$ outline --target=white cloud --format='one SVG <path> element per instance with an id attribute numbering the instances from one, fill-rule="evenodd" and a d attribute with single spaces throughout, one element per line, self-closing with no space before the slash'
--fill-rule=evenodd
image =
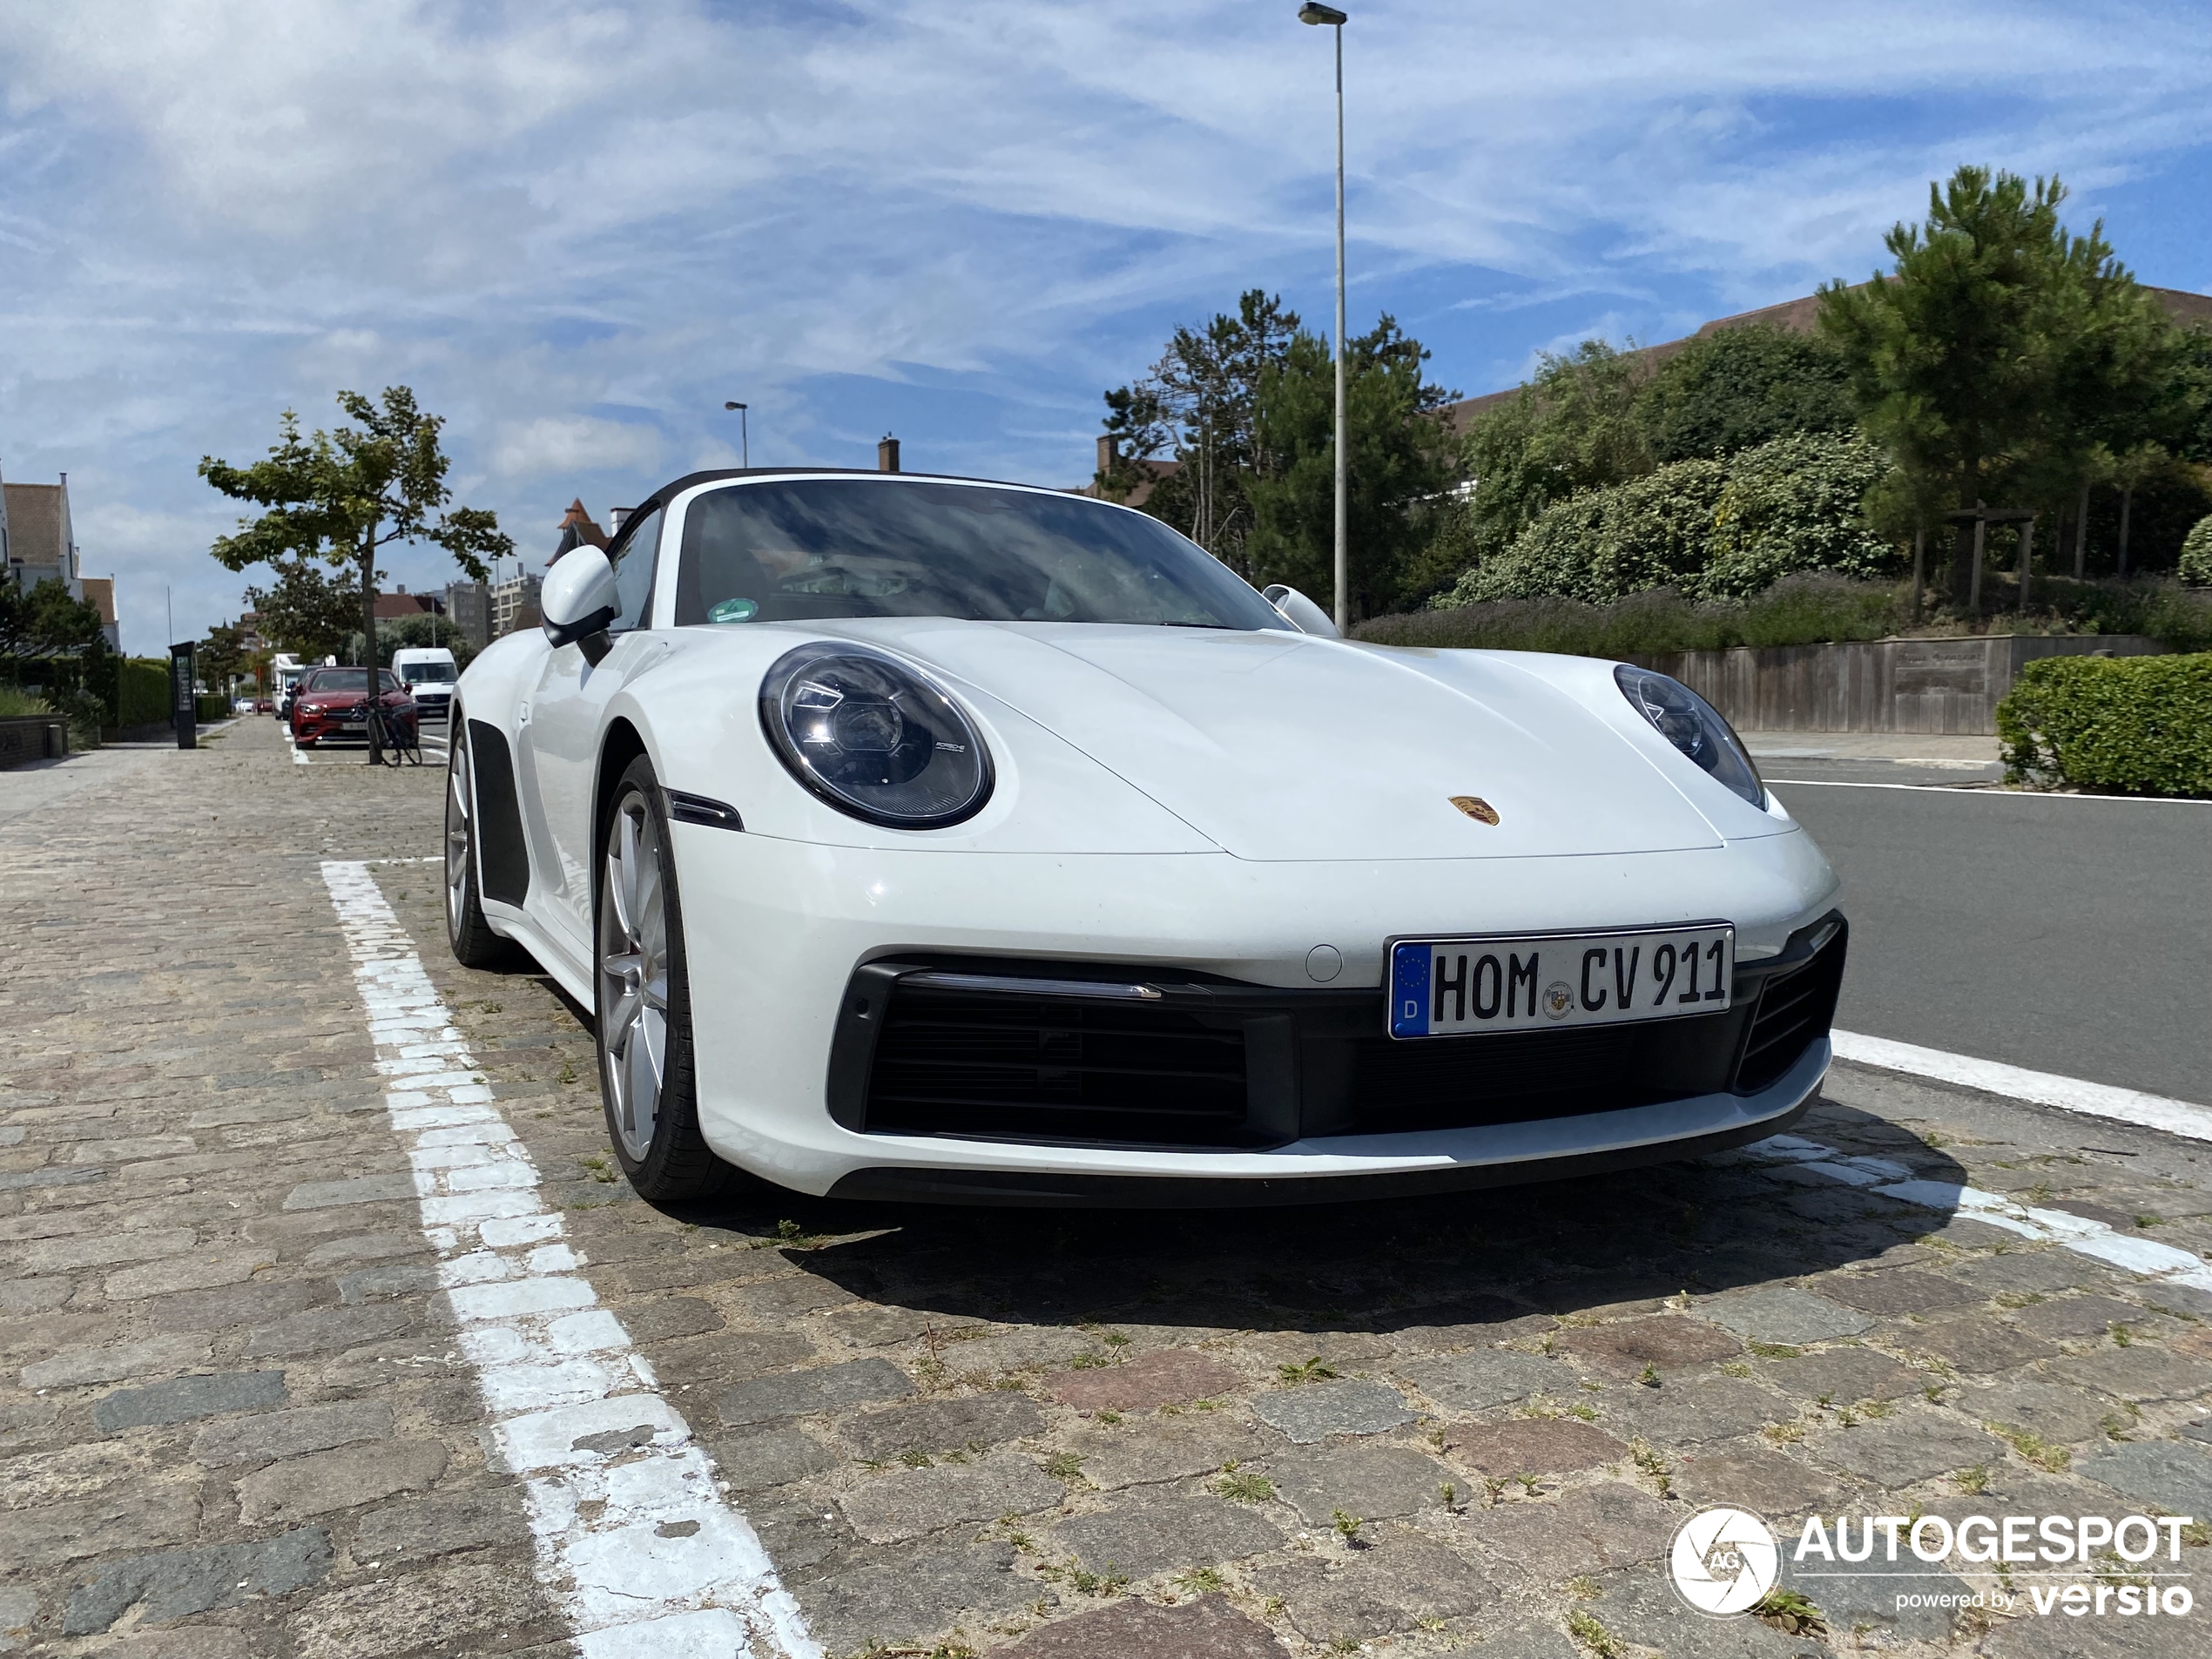
<path id="1" fill-rule="evenodd" d="M 217 504 L 192 475 L 200 454 L 256 455 L 286 405 L 327 422 L 334 390 L 408 382 L 448 420 L 457 494 L 546 545 L 570 496 L 635 500 L 670 461 L 724 452 L 728 396 L 752 402 L 754 459 L 867 462 L 872 437 L 895 421 L 909 444 L 996 474 L 1062 481 L 1085 472 L 1097 392 L 1150 360 L 1165 324 L 1263 282 L 1317 317 L 1328 266 L 1332 119 L 1327 35 L 1239 0 L 1080 7 L 1014 0 L 852 0 L 839 8 L 725 8 L 705 0 L 556 0 L 490 10 L 403 0 L 75 0 L 0 9 L 0 459 L 12 476 L 71 469 L 88 525 L 96 487 L 113 506 L 199 525 Z M 1872 267 L 1887 224 L 1919 212 L 1925 180 L 1968 158 L 2118 182 L 2212 136 L 2212 40 L 2194 3 L 1854 0 L 1817 10 L 1724 0 L 1669 7 L 1569 0 L 1535 10 L 1376 0 L 1345 30 L 1356 306 L 1399 308 L 1410 292 L 1477 347 L 1438 375 L 1470 391 L 1584 318 L 1648 337 Z M 206 577 L 205 534 L 181 534 L 159 559 Z M 2212 278 L 2198 229 L 2194 275 Z"/>
<path id="2" fill-rule="evenodd" d="M 651 470 L 658 465 L 663 448 L 660 435 L 649 427 L 585 416 L 541 417 L 523 424 L 503 428 L 492 451 L 493 472 L 511 480 L 614 470 Z"/>

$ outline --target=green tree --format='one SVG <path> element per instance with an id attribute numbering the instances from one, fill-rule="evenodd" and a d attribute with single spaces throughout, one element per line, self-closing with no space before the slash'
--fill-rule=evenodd
<path id="1" fill-rule="evenodd" d="M 59 578 L 45 577 L 26 591 L 4 573 L 0 573 L 0 655 L 16 660 L 19 682 L 23 661 L 34 658 L 60 668 L 58 677 L 46 670 L 41 679 L 56 678 L 75 684 L 84 664 L 105 655 L 105 640 L 98 609 L 89 602 L 72 597 Z"/>
<path id="2" fill-rule="evenodd" d="M 244 671 L 247 658 L 241 629 L 233 624 L 216 624 L 195 647 L 195 660 L 199 676 L 212 691 L 226 691 L 231 676 Z"/>
<path id="3" fill-rule="evenodd" d="M 420 613 L 381 622 L 377 640 L 379 664 L 390 667 L 396 650 L 443 647 L 453 653 L 457 668 L 465 668 L 476 653 L 451 618 L 430 613 Z"/>
<path id="4" fill-rule="evenodd" d="M 1759 324 L 1723 328 L 1690 340 L 1653 373 L 1637 401 L 1637 413 L 1655 461 L 1661 463 L 1692 458 L 1719 459 L 1780 437 L 1809 434 L 1847 434 L 1857 426 L 1844 361 L 1833 347 L 1821 339 Z"/>
<path id="5" fill-rule="evenodd" d="M 1597 340 L 1586 340 L 1569 354 L 1544 354 L 1536 374 L 1512 401 L 1485 412 L 1470 425 L 1460 444 L 1460 467 L 1468 482 L 1442 525 L 1430 560 L 1453 576 L 1505 551 L 1545 509 L 1580 491 L 1616 485 L 1649 471 L 1654 464 L 1649 440 L 1637 408 L 1646 374 L 1638 359 Z"/>
<path id="6" fill-rule="evenodd" d="M 1441 506 L 1454 477 L 1454 445 L 1440 411 L 1454 395 L 1425 378 L 1428 352 L 1385 314 L 1369 334 L 1352 339 L 1347 350 L 1349 610 L 1355 618 L 1390 610 L 1424 577 L 1420 556 L 1435 536 Z M 1244 483 L 1255 517 L 1246 549 L 1251 581 L 1288 583 L 1326 607 L 1333 587 L 1334 368 L 1325 341 L 1301 330 L 1261 375 L 1253 423 L 1258 462 Z"/>
<path id="7" fill-rule="evenodd" d="M 2061 183 L 1965 165 L 1945 185 L 1932 185 L 1925 225 L 1897 224 L 1885 239 L 1895 266 L 1858 288 L 1834 282 L 1821 288 L 1820 331 L 1843 355 L 1860 422 L 1908 478 L 1891 496 L 1919 504 L 1946 498 L 1963 509 L 2014 493 L 2034 503 L 2064 501 L 2093 470 L 2155 464 L 2155 399 L 2148 388 L 2161 380 L 2161 334 L 2145 298 L 2103 239 L 2101 223 L 2086 236 L 2070 235 L 2057 214 L 2067 193 Z M 1960 525 L 1953 578 L 1964 572 L 1971 528 Z"/>
<path id="8" fill-rule="evenodd" d="M 1105 429 L 1116 440 L 1116 464 L 1096 481 L 1109 497 L 1126 500 L 1140 482 L 1152 482 L 1143 509 L 1170 523 L 1242 573 L 1250 574 L 1244 550 L 1256 522 L 1248 484 L 1263 463 L 1255 433 L 1261 383 L 1266 373 L 1282 362 L 1300 325 L 1298 315 L 1283 308 L 1279 297 L 1255 288 L 1240 295 L 1236 314 L 1218 314 L 1201 328 L 1177 327 L 1161 358 L 1143 381 L 1106 393 Z M 1164 476 L 1141 464 L 1164 453 L 1178 464 Z"/>
<path id="9" fill-rule="evenodd" d="M 381 405 L 353 391 L 340 392 L 338 406 L 355 424 L 301 439 L 295 413 L 284 412 L 280 439 L 266 460 L 241 468 L 204 456 L 199 471 L 218 491 L 268 509 L 215 543 L 211 552 L 226 567 L 239 571 L 255 563 L 320 559 L 334 568 L 358 571 L 361 617 L 369 657 L 375 655 L 376 550 L 395 542 L 426 541 L 444 548 L 471 578 L 483 580 L 490 560 L 512 554 L 513 544 L 489 510 L 452 506 L 445 478 L 449 464 L 440 442 L 442 419 L 419 410 L 410 388 L 387 388 Z M 383 757 L 372 741 L 368 759 L 380 765 Z"/>
<path id="10" fill-rule="evenodd" d="M 280 648 L 310 662 L 346 651 L 350 637 L 359 633 L 361 617 L 358 592 L 342 577 L 333 574 L 324 564 L 298 555 L 288 555 L 272 562 L 274 583 L 271 588 L 248 587 L 244 597 L 246 605 L 257 612 L 261 632 Z"/>

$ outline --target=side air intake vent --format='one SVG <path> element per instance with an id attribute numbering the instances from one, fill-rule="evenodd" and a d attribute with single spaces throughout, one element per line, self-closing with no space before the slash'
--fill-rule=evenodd
<path id="1" fill-rule="evenodd" d="M 1771 974 L 1764 981 L 1737 1075 L 1736 1091 L 1745 1095 L 1766 1088 L 1785 1075 L 1814 1041 L 1826 1035 L 1832 1023 L 1845 962 L 1848 927 L 1839 916 L 1814 932 L 1812 953 L 1802 965 Z"/>

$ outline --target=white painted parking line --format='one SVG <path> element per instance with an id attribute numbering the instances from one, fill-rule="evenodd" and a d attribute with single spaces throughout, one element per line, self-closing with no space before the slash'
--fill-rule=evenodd
<path id="1" fill-rule="evenodd" d="M 1966 1186 L 1912 1178 L 1911 1169 L 1889 1160 L 1844 1155 L 1823 1143 L 1781 1135 L 1720 1156 L 1720 1161 L 1743 1160 L 1862 1189 L 1932 1211 L 1952 1212 L 2038 1242 L 2051 1243 L 2152 1280 L 2212 1292 L 2212 1266 L 2188 1250 L 2118 1231 L 2107 1224 L 2063 1211 L 2025 1205 L 2012 1198 Z"/>
<path id="2" fill-rule="evenodd" d="M 2067 800 L 2191 807 L 2212 806 L 2212 800 L 2152 796 L 2128 796 L 2005 788 L 1972 785 L 1916 785 L 1878 782 L 1769 778 L 1764 780 L 1770 786 L 1897 791 L 2025 800 Z"/>
<path id="3" fill-rule="evenodd" d="M 2086 1115 L 2156 1130 L 2200 1141 L 2212 1142 L 2212 1109 L 2187 1102 L 1837 1029 L 1830 1035 L 1836 1057 L 1857 1064 L 1899 1072 Z"/>
<path id="4" fill-rule="evenodd" d="M 580 1274 L 560 1216 L 542 1196 L 536 1163 L 508 1125 L 402 928 L 363 862 L 327 860 L 321 865 L 363 996 L 392 1126 L 409 1149 L 422 1232 L 440 1257 L 439 1273 L 491 1420 L 490 1439 L 506 1466 L 523 1480 L 542 1581 L 569 1618 L 583 1659 L 822 1658 L 748 1521 L 725 1501 L 711 1464 L 617 1319 Z"/>

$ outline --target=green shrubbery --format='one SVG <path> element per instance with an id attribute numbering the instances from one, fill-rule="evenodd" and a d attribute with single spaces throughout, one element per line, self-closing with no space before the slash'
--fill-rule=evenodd
<path id="1" fill-rule="evenodd" d="M 127 728 L 165 722 L 171 718 L 170 695 L 170 669 L 166 659 L 126 659 L 119 664 L 113 725 Z"/>
<path id="2" fill-rule="evenodd" d="M 1801 434 L 1770 441 L 1723 460 L 1677 461 L 1620 483 L 1582 490 L 1541 511 L 1507 548 L 1467 575 L 1436 603 L 1440 608 L 1508 598 L 1567 597 L 1600 604 L 1647 590 L 1674 588 L 1694 600 L 1743 599 L 1796 572 L 1823 570 L 1863 579 L 1889 574 L 1898 565 L 1898 550 L 1865 525 L 1859 504 L 1886 469 L 1878 453 L 1858 437 Z"/>
<path id="3" fill-rule="evenodd" d="M 2011 692 L 1997 710 L 1997 723 L 2010 779 L 2110 793 L 2212 797 L 2212 652 L 2132 658 L 2053 658 L 2024 664 Z"/>
<path id="4" fill-rule="evenodd" d="M 2212 515 L 2195 523 L 2184 539 L 2180 555 L 2177 574 L 2182 583 L 2191 587 L 2212 587 Z"/>
<path id="5" fill-rule="evenodd" d="M 1697 601 L 1674 589 L 1651 589 L 1602 605 L 1572 598 L 1502 599 L 1372 618 L 1354 629 L 1355 637 L 1377 643 L 1430 647 L 1527 650 L 1616 658 L 1737 646 L 1780 646 L 1879 638 L 1897 634 L 1908 624 L 1909 584 L 1860 581 L 1816 572 L 1788 577 L 1747 600 Z M 2087 581 L 2038 577 L 2033 617 L 1993 618 L 1991 631 L 2148 636 L 2179 652 L 2212 651 L 2212 595 L 2150 579 Z"/>
<path id="6" fill-rule="evenodd" d="M 1788 577 L 1747 602 L 1698 602 L 1672 589 L 1647 590 L 1602 605 L 1571 598 L 1503 599 L 1373 618 L 1356 629 L 1354 637 L 1376 643 L 1413 646 L 1536 651 L 1615 658 L 1745 645 L 1782 645 L 1878 638 L 1896 631 L 1907 596 L 1893 586 L 1814 574 Z"/>

